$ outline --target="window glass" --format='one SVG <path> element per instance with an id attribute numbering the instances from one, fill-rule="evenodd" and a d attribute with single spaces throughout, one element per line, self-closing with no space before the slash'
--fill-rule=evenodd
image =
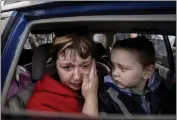
<path id="1" fill-rule="evenodd" d="M 3 17 L 5 18 L 1 18 L 1 28 L 0 32 L 1 30 L 1 36 L 2 34 L 4 29 L 7 23 L 10 18 L 11 17 Z"/>
<path id="2" fill-rule="evenodd" d="M 147 33 L 146 37 L 150 39 L 154 45 L 156 53 L 156 60 L 157 64 L 159 64 L 166 68 L 169 68 L 168 60 L 167 56 L 167 52 L 166 47 L 164 42 L 163 37 L 162 35 L 148 35 Z"/>
<path id="3" fill-rule="evenodd" d="M 39 46 L 39 45 L 48 43 L 52 43 L 52 41 L 54 37 L 54 35 L 52 34 L 32 34 L 30 33 L 28 37 L 24 46 L 24 49 L 34 49 Z"/>
<path id="4" fill-rule="evenodd" d="M 173 54 L 175 64 L 176 66 L 176 36 L 168 36 L 171 46 Z"/>
<path id="5" fill-rule="evenodd" d="M 150 39 L 153 43 L 156 51 L 156 68 L 160 69 L 159 70 L 160 75 L 166 79 L 167 79 L 167 75 L 169 71 L 169 67 L 168 60 L 167 52 L 164 40 L 162 35 L 160 35 L 152 34 L 154 35 L 150 34 L 146 34 L 145 36 Z M 169 40 L 172 41 L 169 43 L 172 43 L 173 40 Z"/>
<path id="6" fill-rule="evenodd" d="M 107 47 L 107 39 L 105 35 L 104 34 L 96 33 L 98 34 L 94 34 L 93 39 L 94 41 L 102 43 L 105 48 Z"/>
<path id="7" fill-rule="evenodd" d="M 114 40 L 115 42 L 119 40 L 122 40 L 130 38 L 130 33 L 116 33 L 114 37 Z"/>
<path id="8" fill-rule="evenodd" d="M 137 34 L 135 33 L 116 33 L 114 36 L 114 43 L 117 41 L 126 39 L 131 38 L 137 37 Z"/>

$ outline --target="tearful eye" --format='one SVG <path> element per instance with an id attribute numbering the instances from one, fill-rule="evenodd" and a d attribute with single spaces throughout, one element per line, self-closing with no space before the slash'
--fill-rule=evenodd
<path id="1" fill-rule="evenodd" d="M 90 66 L 88 65 L 83 65 L 82 68 L 84 69 L 86 69 Z"/>
<path id="2" fill-rule="evenodd" d="M 72 69 L 74 67 L 70 66 L 64 66 L 63 68 L 68 71 Z"/>

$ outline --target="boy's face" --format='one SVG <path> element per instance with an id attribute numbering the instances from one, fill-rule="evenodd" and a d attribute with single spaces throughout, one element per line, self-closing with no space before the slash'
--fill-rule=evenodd
<path id="1" fill-rule="evenodd" d="M 80 90 L 82 85 L 83 79 L 83 77 L 84 73 L 89 71 L 91 66 L 92 60 L 92 59 L 91 55 L 86 58 L 87 59 L 83 59 L 78 55 L 77 51 L 75 56 L 73 53 L 75 52 L 75 50 L 71 49 L 68 49 L 64 52 L 67 54 L 63 55 L 60 55 L 57 60 L 56 62 L 56 66 L 60 79 L 61 83 L 65 86 L 73 90 Z"/>
<path id="2" fill-rule="evenodd" d="M 124 88 L 136 88 L 141 87 L 143 81 L 143 77 L 144 71 L 142 66 L 138 61 L 137 53 L 136 55 L 135 52 L 133 52 L 123 49 L 116 49 L 118 50 L 113 50 L 111 54 L 111 59 L 113 67 L 112 68 L 112 75 L 114 82 L 119 86 L 117 87 Z"/>

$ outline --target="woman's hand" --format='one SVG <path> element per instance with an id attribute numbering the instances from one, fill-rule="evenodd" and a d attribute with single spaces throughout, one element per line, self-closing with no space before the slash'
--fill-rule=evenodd
<path id="1" fill-rule="evenodd" d="M 94 59 L 92 62 L 91 68 L 89 73 L 86 73 L 85 72 L 83 81 L 82 86 L 82 94 L 85 100 L 84 105 L 82 111 L 82 113 L 90 116 L 97 117 L 98 115 L 98 97 L 97 99 L 98 80 L 95 61 Z"/>
<path id="2" fill-rule="evenodd" d="M 82 89 L 80 90 L 82 90 L 82 94 L 85 100 L 85 101 L 91 99 L 93 99 L 93 97 L 97 97 L 98 81 L 97 72 L 96 67 L 95 60 L 93 60 L 92 63 L 90 70 L 90 72 L 85 73 L 84 76 L 82 85 Z"/>

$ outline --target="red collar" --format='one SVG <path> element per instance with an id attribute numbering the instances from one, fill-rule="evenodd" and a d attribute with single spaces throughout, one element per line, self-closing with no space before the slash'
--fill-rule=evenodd
<path id="1" fill-rule="evenodd" d="M 50 74 L 45 74 L 43 78 L 36 83 L 34 90 L 34 91 L 38 92 L 36 91 L 43 91 L 53 93 L 62 95 L 66 96 L 77 97 L 81 98 L 81 95 L 75 91 L 72 90 L 68 88 L 61 84 L 61 83 L 50 76 L 48 75 Z"/>

